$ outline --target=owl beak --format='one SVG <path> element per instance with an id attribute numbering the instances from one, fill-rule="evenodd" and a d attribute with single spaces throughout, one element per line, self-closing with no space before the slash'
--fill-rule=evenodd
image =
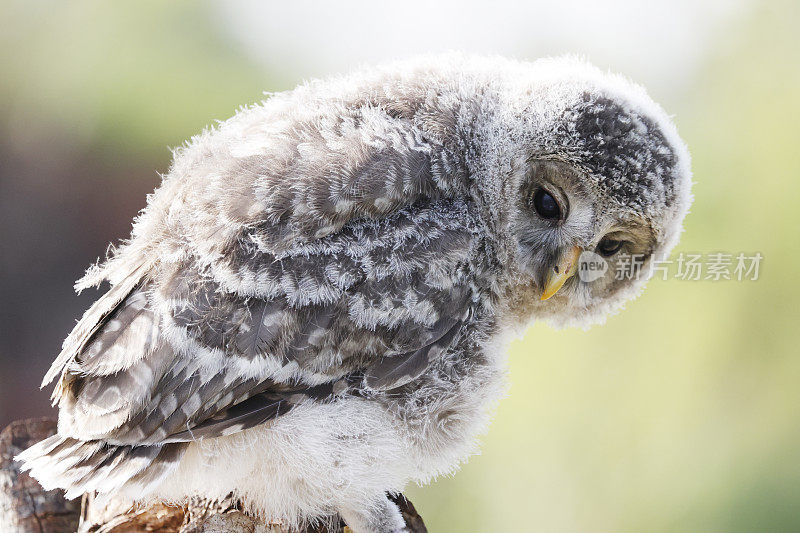
<path id="1" fill-rule="evenodd" d="M 582 249 L 574 245 L 562 254 L 555 266 L 553 266 L 547 274 L 543 292 L 541 296 L 541 301 L 546 300 L 556 294 L 568 279 L 574 275 L 577 270 Z"/>

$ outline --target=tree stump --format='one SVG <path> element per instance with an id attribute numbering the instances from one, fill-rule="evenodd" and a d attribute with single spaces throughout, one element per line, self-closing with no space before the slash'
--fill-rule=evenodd
<path id="1" fill-rule="evenodd" d="M 172 506 L 159 503 L 144 506 L 113 500 L 101 504 L 93 495 L 87 494 L 80 500 L 66 501 L 61 491 L 45 491 L 33 478 L 21 472 L 13 457 L 34 443 L 56 433 L 56 421 L 47 418 L 17 421 L 8 426 L 0 435 L 0 532 L 5 533 L 126 533 L 152 532 L 171 533 L 290 533 L 278 523 L 266 523 L 243 513 L 234 499 L 227 499 L 220 502 L 195 499 L 181 506 Z M 391 499 L 398 505 L 406 521 L 409 533 L 426 533 L 427 529 L 411 502 L 401 495 Z M 291 533 L 339 533 L 350 530 L 341 522 L 331 530 L 319 529 Z"/>
<path id="2" fill-rule="evenodd" d="M 61 491 L 44 491 L 37 481 L 19 470 L 19 465 L 13 460 L 14 456 L 32 444 L 50 436 L 56 432 L 56 421 L 44 418 L 18 421 L 12 423 L 0 433 L 0 531 L 11 533 L 25 533 L 74 532 L 78 526 L 80 510 L 80 501 L 66 501 Z"/>

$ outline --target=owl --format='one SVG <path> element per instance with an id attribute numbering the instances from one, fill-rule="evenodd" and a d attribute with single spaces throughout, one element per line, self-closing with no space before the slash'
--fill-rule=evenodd
<path id="1" fill-rule="evenodd" d="M 388 496 L 456 469 L 472 452 L 506 386 L 505 347 L 508 339 L 536 320 L 562 325 L 598 322 L 641 290 L 653 262 L 675 244 L 691 200 L 689 154 L 669 117 L 639 86 L 574 59 L 545 59 L 530 63 L 490 57 L 449 55 L 420 58 L 308 83 L 247 108 L 175 150 L 172 166 L 134 224 L 131 236 L 75 285 L 78 290 L 108 282 L 110 288 L 91 306 L 67 338 L 43 383 L 56 382 L 52 398 L 59 408 L 58 433 L 20 454 L 25 467 L 46 489 L 62 488 L 70 498 L 90 491 L 139 501 L 234 497 L 251 513 L 296 527 L 342 518 L 355 533 L 403 532 L 404 520 Z M 591 281 L 578 275 L 588 253 L 605 261 L 636 263 L 635 275 L 618 276 L 612 267 Z"/>

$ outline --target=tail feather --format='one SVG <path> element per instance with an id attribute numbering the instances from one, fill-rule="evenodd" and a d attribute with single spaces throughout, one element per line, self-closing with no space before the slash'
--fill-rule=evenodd
<path id="1" fill-rule="evenodd" d="M 148 468 L 142 470 L 128 481 L 127 485 L 132 488 L 135 488 L 137 493 L 142 494 L 148 494 L 160 484 L 177 467 L 188 443 L 171 443 L 160 446 L 160 451 Z"/>
<path id="2" fill-rule="evenodd" d="M 95 441 L 85 442 L 73 439 L 63 438 L 55 435 L 29 448 L 17 456 L 17 460 L 23 462 L 22 469 L 34 472 L 43 470 L 47 473 L 64 472 L 68 471 L 99 451 L 101 444 Z M 44 488 L 51 489 L 43 483 Z"/>
<path id="3" fill-rule="evenodd" d="M 32 446 L 18 455 L 15 459 L 22 463 L 22 471 L 28 471 L 46 490 L 65 489 L 67 498 L 76 498 L 87 492 L 111 493 L 121 489 L 136 486 L 136 494 L 145 495 L 176 468 L 185 448 L 185 443 L 162 444 L 139 446 L 117 446 L 98 441 L 84 441 L 55 435 Z"/>

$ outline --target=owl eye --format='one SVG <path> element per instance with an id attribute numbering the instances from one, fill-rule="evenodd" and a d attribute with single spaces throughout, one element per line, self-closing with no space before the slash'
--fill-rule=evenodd
<path id="1" fill-rule="evenodd" d="M 621 248 L 625 241 L 607 238 L 603 238 L 599 243 L 597 249 L 600 254 L 605 257 L 610 257 L 617 253 Z"/>
<path id="2" fill-rule="evenodd" d="M 558 203 L 552 195 L 544 189 L 540 188 L 535 193 L 532 200 L 533 206 L 537 213 L 543 218 L 549 220 L 556 220 L 561 218 L 561 211 Z"/>

